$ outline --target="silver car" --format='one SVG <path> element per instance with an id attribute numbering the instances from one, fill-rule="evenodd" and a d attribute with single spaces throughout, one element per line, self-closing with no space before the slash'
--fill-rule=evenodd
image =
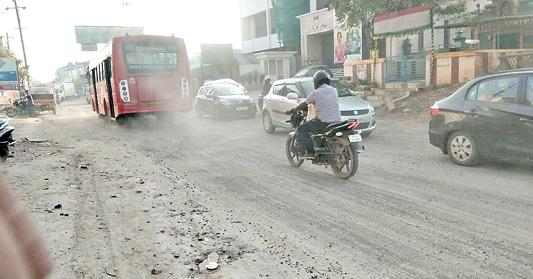
<path id="1" fill-rule="evenodd" d="M 291 117 L 285 114 L 285 112 L 295 107 L 302 102 L 314 89 L 313 79 L 308 77 L 296 78 L 276 81 L 272 86 L 269 93 L 264 98 L 262 111 L 263 125 L 266 132 L 271 134 L 277 127 L 289 129 L 291 128 L 290 124 L 285 122 Z M 358 128 L 364 137 L 370 135 L 376 127 L 376 115 L 374 107 L 368 102 L 352 94 L 350 90 L 344 86 L 337 80 L 332 80 L 330 85 L 337 89 L 339 96 L 339 100 L 342 118 L 344 120 L 348 120 L 357 119 L 360 124 Z"/>

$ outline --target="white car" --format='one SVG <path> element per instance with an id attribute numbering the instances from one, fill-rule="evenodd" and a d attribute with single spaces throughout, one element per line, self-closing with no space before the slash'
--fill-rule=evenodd
<path id="1" fill-rule="evenodd" d="M 295 107 L 302 102 L 314 89 L 313 79 L 309 77 L 295 78 L 276 81 L 272 86 L 269 93 L 264 97 L 262 110 L 263 126 L 267 133 L 272 133 L 277 127 L 282 128 L 291 129 L 290 123 L 285 122 L 291 118 L 285 112 Z M 360 124 L 358 129 L 364 137 L 370 135 L 376 127 L 376 115 L 374 107 L 368 102 L 355 95 L 337 80 L 332 80 L 330 85 L 337 89 L 339 96 L 339 100 L 342 120 L 349 120 L 356 119 Z"/>

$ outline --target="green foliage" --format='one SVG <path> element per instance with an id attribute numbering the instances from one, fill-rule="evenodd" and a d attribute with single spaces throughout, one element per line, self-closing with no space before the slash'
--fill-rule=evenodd
<path id="1" fill-rule="evenodd" d="M 338 19 L 350 25 L 357 25 L 360 19 L 370 23 L 375 15 L 383 13 L 396 11 L 429 3 L 433 5 L 435 14 L 440 15 L 450 15 L 459 14 L 464 11 L 464 4 L 451 0 L 325 0 L 335 11 Z"/>
<path id="2" fill-rule="evenodd" d="M 6 58 L 15 59 L 15 54 L 6 48 L 5 48 L 2 46 L 0 46 L 0 58 Z"/>

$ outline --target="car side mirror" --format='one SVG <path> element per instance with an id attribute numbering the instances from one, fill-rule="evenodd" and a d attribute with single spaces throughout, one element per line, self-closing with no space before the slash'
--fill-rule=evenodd
<path id="1" fill-rule="evenodd" d="M 288 99 L 291 100 L 298 100 L 298 94 L 296 93 L 289 93 L 287 96 Z"/>

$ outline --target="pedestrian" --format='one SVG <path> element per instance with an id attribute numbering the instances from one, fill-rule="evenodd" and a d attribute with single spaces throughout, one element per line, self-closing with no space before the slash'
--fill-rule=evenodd
<path id="1" fill-rule="evenodd" d="M 51 261 L 43 243 L 41 237 L 33 223 L 31 222 L 29 214 L 21 203 L 10 190 L 2 178 L 0 178 L 0 279 L 45 279 L 52 269 Z"/>

